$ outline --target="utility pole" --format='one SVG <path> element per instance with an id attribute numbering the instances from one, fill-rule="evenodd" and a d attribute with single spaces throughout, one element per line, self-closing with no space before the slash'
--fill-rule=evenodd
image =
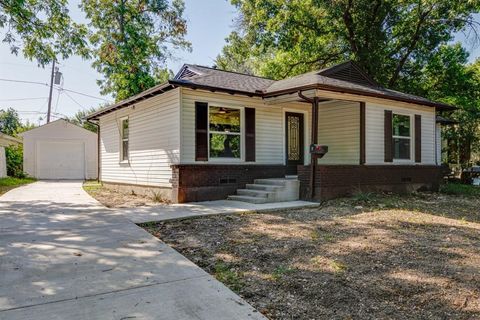
<path id="1" fill-rule="evenodd" d="M 47 119 L 47 123 L 51 122 L 50 121 L 51 111 L 52 93 L 53 89 L 53 85 L 55 69 L 55 59 L 54 59 L 52 64 L 51 79 L 50 84 L 49 99 L 48 104 Z"/>

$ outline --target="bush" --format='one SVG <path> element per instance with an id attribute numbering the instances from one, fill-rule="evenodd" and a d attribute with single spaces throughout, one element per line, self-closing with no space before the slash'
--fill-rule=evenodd
<path id="1" fill-rule="evenodd" d="M 451 195 L 455 195 L 470 196 L 476 197 L 480 196 L 480 187 L 466 184 L 456 183 L 449 183 L 442 185 L 440 189 L 440 192 Z"/>
<path id="2" fill-rule="evenodd" d="M 11 177 L 22 178 L 26 178 L 27 176 L 23 171 L 23 149 L 21 145 L 17 146 L 10 146 L 5 148 L 6 163 L 7 171 L 7 175 Z"/>

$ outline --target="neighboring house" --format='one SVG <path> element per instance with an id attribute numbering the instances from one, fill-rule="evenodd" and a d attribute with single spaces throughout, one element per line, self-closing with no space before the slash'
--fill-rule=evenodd
<path id="1" fill-rule="evenodd" d="M 0 178 L 3 178 L 7 176 L 6 158 L 5 151 L 5 147 L 6 147 L 14 145 L 18 145 L 22 143 L 20 139 L 10 136 L 0 132 Z"/>
<path id="2" fill-rule="evenodd" d="M 300 181 L 300 198 L 305 199 L 325 199 L 364 190 L 383 190 L 402 191 L 422 188 L 437 189 L 440 177 L 439 160 L 436 151 L 436 111 L 453 109 L 449 105 L 433 102 L 423 98 L 383 88 L 377 84 L 354 63 L 348 62 L 330 68 L 279 81 L 189 64 L 184 65 L 174 79 L 88 116 L 88 120 L 98 123 L 100 130 L 100 179 L 107 185 L 124 185 L 154 189 L 175 202 L 183 202 L 222 199 L 236 192 L 241 195 L 237 200 L 255 201 L 257 197 L 269 197 L 269 193 L 278 189 L 271 180 L 258 180 L 252 185 L 255 179 L 288 177 Z M 328 152 L 322 159 L 313 160 L 308 148 L 312 143 L 328 146 Z M 284 181 L 278 180 L 278 185 L 283 185 Z"/>
<path id="3" fill-rule="evenodd" d="M 62 119 L 60 119 L 19 134 L 23 137 L 24 149 L 24 171 L 29 175 L 38 179 L 96 179 L 98 167 L 97 159 L 98 151 L 98 143 L 97 134 Z"/>

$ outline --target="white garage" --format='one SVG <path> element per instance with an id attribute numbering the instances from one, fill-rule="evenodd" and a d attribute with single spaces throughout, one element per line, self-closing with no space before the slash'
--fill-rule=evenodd
<path id="1" fill-rule="evenodd" d="M 22 133 L 24 145 L 24 171 L 34 178 L 41 179 L 96 179 L 98 175 L 97 168 L 98 163 L 97 158 L 97 147 L 98 145 L 97 134 L 61 119 Z"/>

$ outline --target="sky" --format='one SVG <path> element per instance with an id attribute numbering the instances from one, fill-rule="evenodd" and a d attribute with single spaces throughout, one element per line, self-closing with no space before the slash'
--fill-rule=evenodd
<path id="1" fill-rule="evenodd" d="M 37 125 L 45 123 L 47 108 L 51 67 L 39 68 L 36 63 L 25 59 L 20 54 L 16 56 L 11 53 L 8 45 L 0 42 L 0 108 L 12 107 L 18 111 L 22 121 L 30 121 Z M 215 57 L 219 54 L 225 43 L 225 39 L 234 28 L 235 8 L 231 5 L 229 0 L 185 0 L 186 8 L 185 15 L 188 25 L 188 31 L 186 39 L 192 43 L 192 52 L 179 51 L 174 53 L 175 59 L 167 61 L 167 67 L 176 72 L 185 63 L 191 63 L 209 66 L 213 65 Z M 108 102 L 112 102 L 112 96 L 101 96 L 96 80 L 102 78 L 91 66 L 91 61 L 86 61 L 74 56 L 65 61 L 60 61 L 59 69 L 63 76 L 63 88 L 79 92 L 61 91 L 54 89 L 52 103 L 52 119 L 61 118 L 74 115 L 77 111 Z M 463 42 L 465 47 L 471 52 L 470 58 L 471 62 L 480 56 L 480 46 L 474 46 L 466 40 L 464 34 L 458 34 L 455 40 Z M 77 8 L 78 1 L 71 1 L 70 8 L 73 19 L 77 21 L 84 21 L 83 13 Z M 43 84 L 31 84 L 18 82 L 2 81 L 1 79 L 39 82 Z"/>

